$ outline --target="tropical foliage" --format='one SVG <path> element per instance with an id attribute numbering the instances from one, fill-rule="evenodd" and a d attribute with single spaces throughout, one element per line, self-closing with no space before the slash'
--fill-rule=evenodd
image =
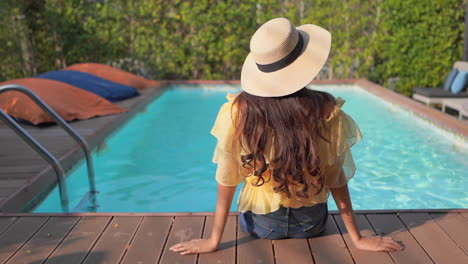
<path id="1" fill-rule="evenodd" d="M 194 1 L 172 0 L 1 0 L 0 5 L 0 55 L 2 59 L 0 66 L 0 80 L 30 76 L 80 62 L 100 62 L 124 69 L 153 79 L 239 79 L 242 63 L 249 50 L 249 39 L 259 25 L 271 18 L 281 16 L 287 17 L 296 25 L 307 23 L 317 24 L 331 31 L 333 38 L 332 52 L 327 64 L 318 78 L 368 78 L 385 86 L 389 78 L 398 76 L 397 90 L 408 95 L 413 86 L 440 86 L 455 60 L 462 60 L 464 20 L 463 0 L 437 0 L 431 1 L 409 0 L 345 0 L 256 0 L 200 0 Z"/>

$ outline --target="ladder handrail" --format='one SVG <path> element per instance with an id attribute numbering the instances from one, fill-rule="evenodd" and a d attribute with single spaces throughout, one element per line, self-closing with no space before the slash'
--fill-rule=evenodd
<path id="1" fill-rule="evenodd" d="M 63 129 L 74 139 L 79 143 L 85 153 L 87 165 L 88 179 L 90 187 L 91 207 L 96 208 L 96 193 L 94 167 L 90 149 L 86 141 L 53 110 L 33 92 L 25 86 L 14 84 L 8 84 L 6 85 L 0 86 L 0 94 L 7 91 L 17 91 L 27 95 L 31 99 L 44 111 L 55 120 L 58 125 Z M 61 168 L 60 163 L 23 129 L 12 118 L 7 115 L 0 109 L 1 115 L 8 125 L 24 139 L 26 140 L 28 144 L 32 147 L 53 166 L 57 174 L 61 199 L 66 201 L 67 210 L 68 212 L 68 193 L 65 184 L 64 174 L 60 175 L 59 170 L 63 172 L 63 168 Z M 61 169 L 55 169 L 56 165 L 52 164 L 57 164 Z M 43 153 L 48 153 L 48 155 Z"/>
<path id="2" fill-rule="evenodd" d="M 59 190 L 61 201 L 61 206 L 63 211 L 68 212 L 69 210 L 68 192 L 65 184 L 64 171 L 58 160 L 39 143 L 33 138 L 14 120 L 8 115 L 0 108 L 0 120 L 4 120 L 5 124 L 15 131 L 21 138 L 41 156 L 52 166 L 56 173 L 58 182 Z"/>

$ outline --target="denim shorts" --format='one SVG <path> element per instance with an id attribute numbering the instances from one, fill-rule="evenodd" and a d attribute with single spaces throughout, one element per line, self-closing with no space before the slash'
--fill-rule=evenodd
<path id="1" fill-rule="evenodd" d="M 265 214 L 256 214 L 251 211 L 248 211 L 244 213 L 240 212 L 239 217 L 241 230 L 248 233 L 257 238 L 272 239 L 299 238 L 309 238 L 317 235 L 324 230 L 328 215 L 327 203 L 320 203 L 310 207 L 290 208 L 282 206 L 276 211 Z"/>

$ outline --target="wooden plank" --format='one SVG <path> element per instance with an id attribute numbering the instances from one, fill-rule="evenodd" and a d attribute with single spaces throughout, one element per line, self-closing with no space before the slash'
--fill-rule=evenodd
<path id="1" fill-rule="evenodd" d="M 5 165 L 12 165 L 16 164 L 21 165 L 21 163 L 26 164 L 32 163 L 35 164 L 43 164 L 41 163 L 47 164 L 47 162 L 43 159 L 37 153 L 31 152 L 30 154 L 24 153 L 24 156 L 19 157 L 15 155 L 11 155 L 3 157 L 0 157 L 0 166 Z"/>
<path id="2" fill-rule="evenodd" d="M 205 220 L 205 216 L 187 216 L 185 217 L 175 217 L 174 221 L 173 226 L 169 234 L 167 242 L 165 246 L 159 263 L 196 263 L 197 258 L 197 254 L 184 255 L 180 255 L 180 252 L 174 252 L 169 249 L 172 245 L 185 241 L 189 241 L 192 239 L 197 239 L 201 238 L 204 224 Z"/>
<path id="3" fill-rule="evenodd" d="M 21 249 L 10 259 L 8 263 L 42 263 L 65 237 L 79 219 L 79 217 L 52 217 Z"/>
<path id="4" fill-rule="evenodd" d="M 44 147 L 52 151 L 57 151 L 63 149 L 68 146 L 69 146 L 75 143 L 71 138 L 66 135 L 60 135 L 49 137 L 43 137 L 37 136 L 35 131 L 30 135 L 34 138 Z M 4 145 L 6 149 L 13 151 L 23 150 L 28 150 L 27 154 L 30 155 L 29 153 L 36 153 L 28 144 L 19 137 L 15 135 L 15 136 L 7 138 L 10 140 L 5 141 Z M 60 143 L 60 145 L 53 145 L 54 140 Z M 43 130 L 47 132 L 47 129 Z"/>
<path id="5" fill-rule="evenodd" d="M 272 245 L 271 240 L 263 239 L 259 239 L 252 236 L 248 232 L 243 232 L 239 225 L 237 235 L 237 264 L 252 263 L 274 263 L 273 249 Z"/>
<path id="6" fill-rule="evenodd" d="M 0 235 L 12 225 L 18 218 L 19 217 L 0 217 Z"/>
<path id="7" fill-rule="evenodd" d="M 48 167 L 47 163 L 45 163 L 40 165 L 28 164 L 8 165 L 3 165 L 1 166 L 2 170 L 2 172 L 7 173 L 38 173 L 43 170 L 47 165 Z"/>
<path id="8" fill-rule="evenodd" d="M 464 218 L 468 220 L 468 213 L 461 213 L 461 214 Z"/>
<path id="9" fill-rule="evenodd" d="M 11 154 L 4 160 L 12 160 L 12 157 L 18 157 L 19 161 L 25 159 L 25 160 L 30 159 L 36 157 L 38 161 L 44 161 L 39 154 L 26 143 L 16 135 L 12 137 L 8 137 L 2 145 L 5 149 L 1 150 L 2 156 L 7 153 Z M 35 135 L 37 134 L 35 131 L 30 135 L 34 138 L 46 149 L 53 154 L 57 154 L 65 151 L 73 146 L 77 144 L 72 138 L 65 134 L 61 135 L 47 137 Z M 51 132 L 45 128 L 45 133 Z M 18 156 L 20 152 L 25 155 Z"/>
<path id="10" fill-rule="evenodd" d="M 236 240 L 237 222 L 237 216 L 228 216 L 224 232 L 222 237 L 217 251 L 209 254 L 200 254 L 198 263 L 202 264 L 215 263 L 215 264 L 222 263 L 235 263 Z M 207 216 L 203 234 L 202 238 L 210 238 L 212 229 L 214 222 L 214 216 Z"/>
<path id="11" fill-rule="evenodd" d="M 81 218 L 73 229 L 56 249 L 49 257 L 45 264 L 79 263 L 81 263 L 93 246 L 111 219 L 111 217 L 97 217 L 90 216 Z"/>
<path id="12" fill-rule="evenodd" d="M 1 173 L 0 171 L 0 180 L 10 180 L 21 179 L 26 180 L 32 177 L 32 174 L 30 173 L 7 173 L 2 171 Z"/>
<path id="13" fill-rule="evenodd" d="M 458 213 L 449 213 L 445 214 L 441 213 L 430 213 L 431 217 L 436 220 L 437 224 L 457 243 L 459 247 L 460 247 L 464 250 L 465 254 L 468 254 L 468 222 L 463 216 Z"/>
<path id="14" fill-rule="evenodd" d="M 314 263 L 307 239 L 282 239 L 278 240 L 272 240 L 272 244 L 274 249 L 275 254 L 274 255 L 276 264 L 302 263 Z"/>
<path id="15" fill-rule="evenodd" d="M 38 139 L 43 138 L 50 138 L 52 140 L 57 137 L 63 137 L 66 139 L 70 138 L 66 132 L 62 129 L 55 126 L 45 127 L 41 128 L 28 126 L 25 126 L 27 132 L 31 134 L 34 138 Z M 0 136 L 15 138 L 19 138 L 19 136 L 9 128 L 0 127 Z M 82 136 L 85 136 L 93 133 L 95 129 L 85 128 L 74 129 Z M 70 141 L 74 141 L 71 138 Z"/>
<path id="16" fill-rule="evenodd" d="M 389 252 L 395 263 L 407 264 L 405 263 L 433 263 L 432 261 L 414 238 L 395 214 L 366 214 L 367 217 L 372 225 L 375 229 L 378 235 L 383 236 L 390 236 L 395 240 L 400 242 L 401 241 L 405 248 L 403 251 Z"/>
<path id="17" fill-rule="evenodd" d="M 308 239 L 313 255 L 316 264 L 321 264 L 335 263 L 346 264 L 350 264 L 354 263 L 347 247 L 335 222 L 333 216 L 329 215 L 327 220 L 325 229 L 319 236 Z"/>
<path id="18" fill-rule="evenodd" d="M 3 233 L 0 237 L 0 263 L 4 263 L 6 261 L 19 250 L 28 239 L 33 236 L 36 231 L 48 220 L 48 217 L 21 217 Z"/>
<path id="19" fill-rule="evenodd" d="M 26 165 L 30 165 L 24 161 L 27 161 L 36 166 L 44 165 L 48 165 L 48 162 L 44 159 L 37 153 L 31 148 L 21 149 L 23 148 L 15 149 L 11 149 L 13 155 L 19 158 L 16 162 L 14 160 L 11 164 L 5 163 L 1 166 L 21 166 L 21 164 Z M 56 144 L 61 144 L 59 145 L 51 145 L 54 143 L 42 144 L 45 149 L 49 151 L 52 155 L 58 158 L 64 154 L 68 150 L 72 148 L 74 144 L 71 144 L 57 140 Z M 18 154 L 28 155 L 25 153 L 31 153 L 26 157 L 22 157 Z"/>
<path id="20" fill-rule="evenodd" d="M 127 249 L 131 239 L 136 231 L 137 228 L 143 217 L 135 217 L 129 216 L 127 217 L 114 217 L 92 250 L 83 263 L 87 264 L 102 263 L 118 263 Z"/>
<path id="21" fill-rule="evenodd" d="M 167 240 L 167 238 L 171 225 L 173 221 L 173 217 L 164 216 L 162 217 L 154 216 L 156 217 L 144 217 L 142 223 L 133 240 L 122 262 L 120 263 L 126 263 L 130 264 L 139 263 L 139 264 L 156 263 L 161 255 L 164 244 Z"/>
<path id="22" fill-rule="evenodd" d="M 343 221 L 340 215 L 335 215 L 334 217 L 342 234 L 346 244 L 350 251 L 352 256 L 356 263 L 394 263 L 393 261 L 387 252 L 373 252 L 361 250 L 357 249 L 351 239 L 347 231 Z M 376 234 L 366 219 L 364 215 L 360 214 L 356 214 L 356 219 L 357 225 L 360 231 L 362 236 L 372 236 Z"/>
<path id="23" fill-rule="evenodd" d="M 20 187 L 24 185 L 27 181 L 28 180 L 16 179 L 11 179 L 7 180 L 0 180 L 0 186 L 2 186 L 2 188 L 15 188 L 15 189 Z"/>
<path id="24" fill-rule="evenodd" d="M 468 258 L 462 250 L 457 245 L 436 223 L 427 213 L 401 213 L 399 216 L 406 226 L 431 258 L 431 259 L 437 263 L 468 263 Z"/>
<path id="25" fill-rule="evenodd" d="M 0 197 L 3 198 L 7 198 L 13 193 L 18 190 L 16 189 L 18 188 L 1 188 L 0 186 Z"/>

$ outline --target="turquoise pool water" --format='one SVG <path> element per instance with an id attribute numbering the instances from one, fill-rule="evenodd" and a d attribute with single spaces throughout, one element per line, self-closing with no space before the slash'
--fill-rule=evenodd
<path id="1" fill-rule="evenodd" d="M 239 92 L 237 86 L 227 86 L 198 89 L 173 86 L 148 106 L 145 111 L 138 114 L 124 126 L 107 139 L 100 151 L 94 153 L 97 187 L 100 193 L 98 199 L 100 212 L 203 212 L 215 210 L 217 184 L 214 178 L 216 167 L 211 161 L 216 140 L 209 133 L 220 106 L 226 101 L 225 94 Z M 467 183 L 468 151 L 430 125 L 420 121 L 357 87 L 339 87 L 323 86 L 314 88 L 328 91 L 347 100 L 343 109 L 353 117 L 362 130 L 363 140 L 353 147 L 353 155 L 358 169 L 354 178 L 349 182 L 354 209 L 407 209 L 430 208 L 468 208 Z M 86 168 L 84 162 L 66 179 L 70 195 L 70 207 L 74 208 L 88 190 Z M 58 191 L 56 187 L 44 201 L 33 212 L 61 212 Z M 237 210 L 236 204 L 239 185 L 231 210 Z M 337 209 L 330 198 L 330 209 Z"/>

